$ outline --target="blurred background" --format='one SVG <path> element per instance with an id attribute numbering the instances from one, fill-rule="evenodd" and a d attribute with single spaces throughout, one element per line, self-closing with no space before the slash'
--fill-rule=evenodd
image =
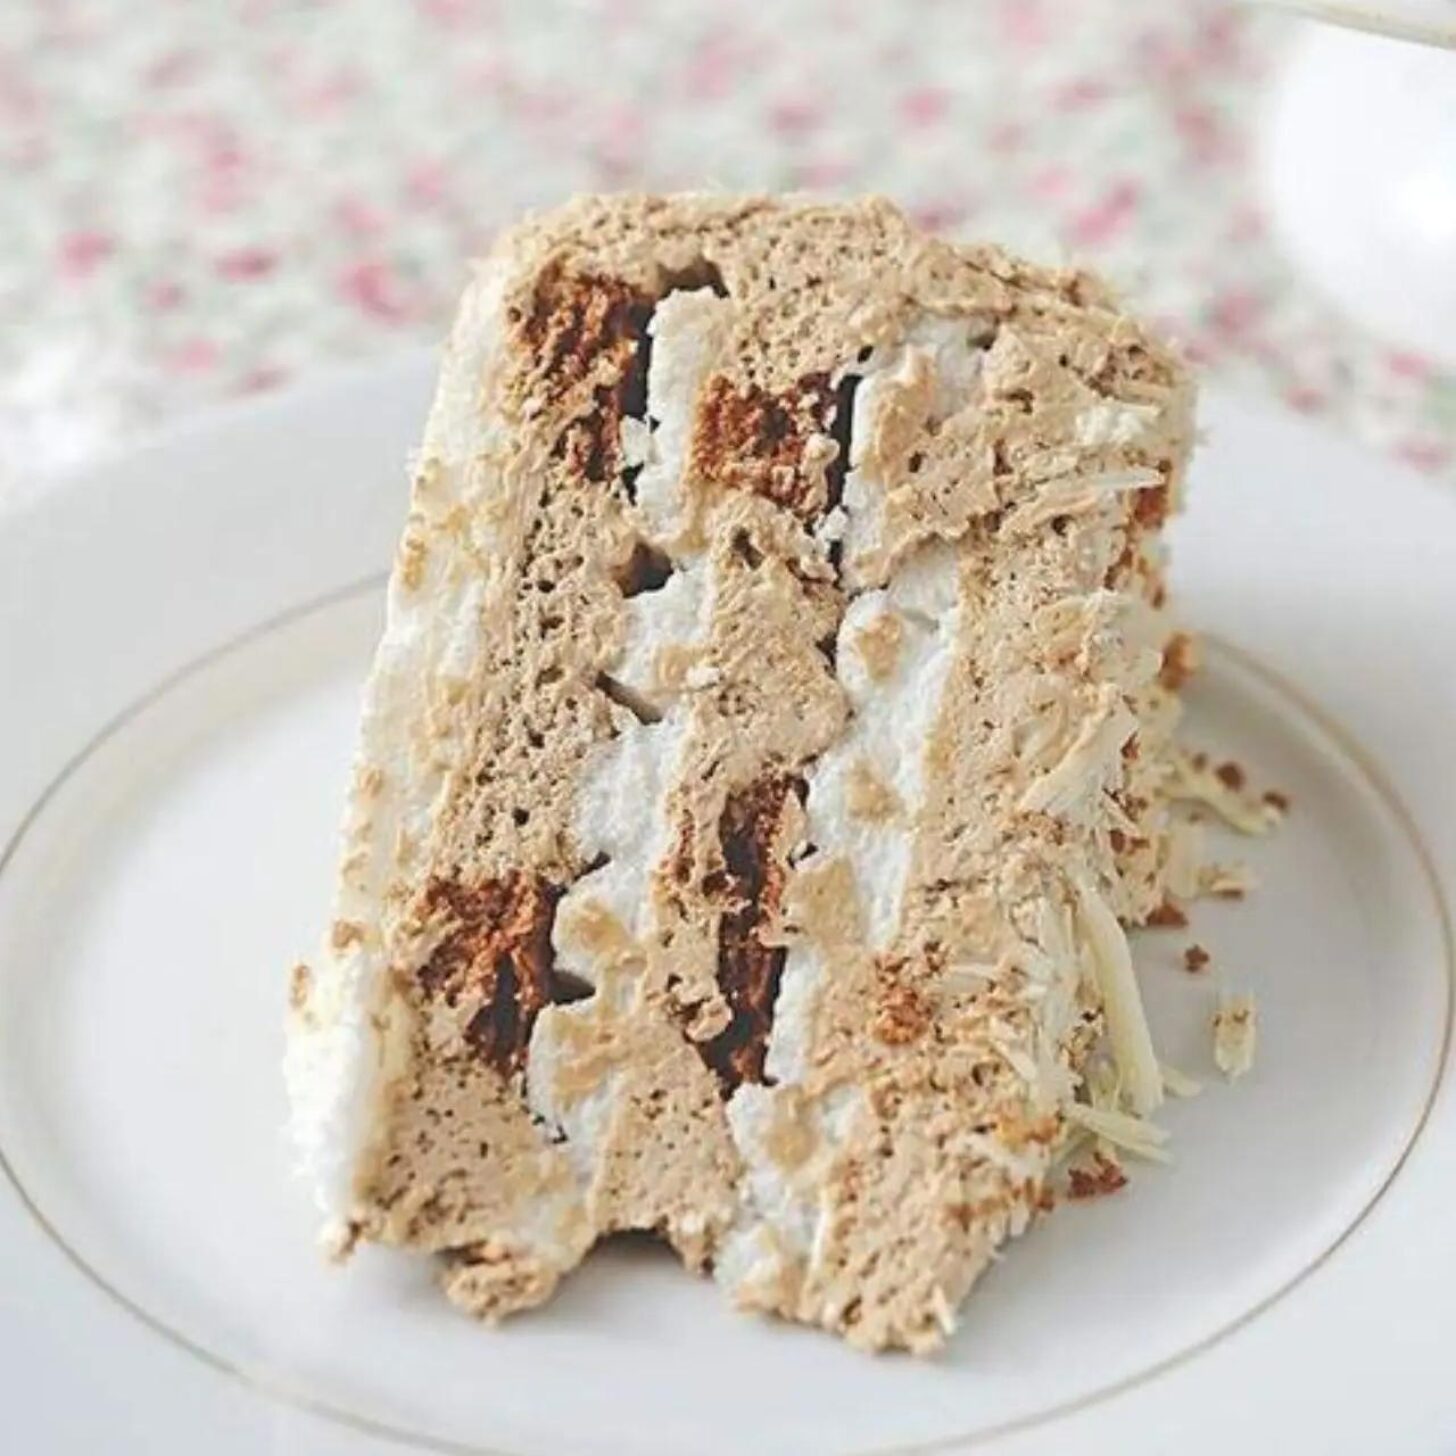
<path id="1" fill-rule="evenodd" d="M 216 402 L 277 390 L 317 371 L 440 339 L 471 256 L 515 214 L 582 189 L 711 187 L 889 194 L 925 225 L 1103 269 L 1213 377 L 1329 423 L 1411 465 L 1456 483 L 1456 372 L 1394 332 L 1370 329 L 1271 227 L 1265 148 L 1273 95 L 1313 22 L 1205 0 L 316 0 L 8 0 L 0 8 L 0 488 L 87 460 Z M 1358 121 L 1363 97 L 1343 90 L 1336 105 Z M 1419 51 L 1406 43 L 1360 36 L 1361 45 Z"/>

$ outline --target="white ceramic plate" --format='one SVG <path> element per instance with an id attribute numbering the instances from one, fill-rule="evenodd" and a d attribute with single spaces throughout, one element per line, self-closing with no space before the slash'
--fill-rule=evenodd
<path id="1" fill-rule="evenodd" d="M 1430 45 L 1456 47 L 1456 4 L 1451 0 L 1248 0 L 1276 9 L 1288 11 L 1335 24 Z"/>
<path id="2" fill-rule="evenodd" d="M 0 522 L 0 884 L 0 1356 L 6 1450 L 311 1455 L 399 1450 L 611 1453 L 936 1451 L 1181 1453 L 1456 1451 L 1456 1236 L 1456 1107 L 1445 1084 L 1453 968 L 1445 902 L 1456 876 L 1456 500 L 1285 419 L 1215 397 L 1188 515 L 1176 525 L 1176 580 L 1188 619 L 1212 635 L 1209 670 L 1194 694 L 1192 731 L 1295 799 L 1285 832 L 1250 849 L 1264 887 L 1245 904 L 1200 906 L 1192 931 L 1139 938 L 1145 992 L 1166 1058 L 1209 1083 L 1201 1096 L 1168 1109 L 1177 1164 L 1142 1170 L 1119 1196 L 1062 1210 L 1016 1245 L 972 1297 L 963 1330 L 941 1360 L 868 1359 L 820 1335 L 732 1315 L 709 1287 L 648 1246 L 603 1249 L 547 1309 L 492 1331 L 456 1315 L 433 1291 L 425 1262 L 368 1250 L 342 1272 L 318 1260 L 307 1191 L 290 1179 L 278 1066 L 286 966 L 310 944 L 324 910 L 356 696 L 380 615 L 380 576 L 403 510 L 403 460 L 422 418 L 432 363 L 416 358 L 225 415 L 41 496 Z M 1209 1023 L 1218 979 L 1259 999 L 1263 1044 L 1252 1076 L 1226 1087 L 1210 1067 Z M 1190 937 L 1212 950 L 1217 974 L 1195 979 L 1179 967 Z"/>

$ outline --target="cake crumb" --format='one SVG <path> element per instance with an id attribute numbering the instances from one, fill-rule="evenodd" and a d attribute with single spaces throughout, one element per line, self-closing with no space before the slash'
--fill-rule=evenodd
<path id="1" fill-rule="evenodd" d="M 299 963 L 292 967 L 289 978 L 289 1005 L 295 1012 L 299 1012 L 306 1006 L 311 994 L 311 972 L 307 964 Z"/>
<path id="2" fill-rule="evenodd" d="M 1278 789 L 1270 789 L 1265 791 L 1262 797 L 1264 803 L 1268 805 L 1282 815 L 1287 815 L 1291 807 L 1291 802 L 1288 795 Z"/>
<path id="3" fill-rule="evenodd" d="M 1251 868 L 1245 862 L 1233 862 L 1222 864 L 1215 863 L 1203 866 L 1200 875 L 1200 889 L 1202 893 L 1219 899 L 1242 900 L 1255 884 L 1255 879 Z"/>
<path id="4" fill-rule="evenodd" d="M 1247 995 L 1238 995 L 1222 1000 L 1213 1019 L 1215 1063 L 1230 1081 L 1246 1074 L 1252 1068 L 1257 1038 L 1257 1014 L 1253 998 Z"/>
<path id="5" fill-rule="evenodd" d="M 341 951 L 353 944 L 363 943 L 364 931 L 362 926 L 355 922 L 343 919 L 334 921 L 330 933 L 330 943 L 333 949 Z"/>
<path id="6" fill-rule="evenodd" d="M 1268 833 L 1280 821 L 1281 813 L 1267 798 L 1258 798 L 1246 792 L 1247 774 L 1239 764 L 1229 760 L 1213 766 L 1205 752 L 1177 755 L 1173 796 L 1187 804 L 1202 806 L 1214 812 L 1230 827 L 1245 835 L 1258 836 Z"/>
<path id="7" fill-rule="evenodd" d="M 1242 790 L 1246 782 L 1246 773 L 1240 765 L 1232 761 L 1226 761 L 1218 766 L 1215 772 L 1218 779 L 1228 788 L 1236 792 Z"/>
<path id="8" fill-rule="evenodd" d="M 1094 1152 L 1091 1167 L 1073 1167 L 1068 1172 L 1068 1196 L 1074 1200 L 1085 1200 L 1106 1196 L 1116 1192 L 1126 1185 L 1128 1180 L 1120 1165 L 1113 1159 L 1100 1152 Z"/>
<path id="9" fill-rule="evenodd" d="M 1196 649 L 1192 638 L 1187 633 L 1177 632 L 1170 638 L 1164 650 L 1163 660 L 1159 673 L 1159 683 L 1169 691 L 1179 691 L 1197 671 Z"/>
<path id="10" fill-rule="evenodd" d="M 407 531 L 400 543 L 398 562 L 398 579 L 403 588 L 410 592 L 417 591 L 423 583 L 425 575 L 428 546 L 420 536 Z"/>
<path id="11" fill-rule="evenodd" d="M 1166 898 L 1149 914 L 1146 924 L 1151 927 L 1162 928 L 1186 928 L 1189 922 L 1186 913 L 1172 899 Z"/>
<path id="12" fill-rule="evenodd" d="M 870 1025 L 871 1033 L 883 1044 L 891 1046 L 904 1046 L 916 1041 L 929 1030 L 932 1020 L 931 1011 L 923 997 L 911 987 L 900 983 L 892 983 L 881 992 L 878 1010 Z"/>
<path id="13" fill-rule="evenodd" d="M 1184 952 L 1183 958 L 1185 969 L 1191 973 L 1198 973 L 1204 970 L 1209 964 L 1211 960 L 1210 953 L 1203 947 L 1196 943 L 1187 947 Z"/>

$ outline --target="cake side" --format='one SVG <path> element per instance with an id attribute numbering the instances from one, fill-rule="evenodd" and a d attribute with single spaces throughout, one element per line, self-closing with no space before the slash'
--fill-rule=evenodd
<path id="1" fill-rule="evenodd" d="M 1188 876 L 1169 810 L 1180 640 L 1166 618 L 1158 532 L 1181 487 L 1192 422 L 1187 377 L 1091 280 L 920 236 L 889 205 L 811 206 L 692 197 L 588 199 L 524 225 L 500 243 L 462 306 L 431 417 L 366 710 L 335 920 L 320 962 L 298 978 L 290 1063 L 298 1129 L 347 1242 L 361 1236 L 443 1253 L 452 1297 L 486 1315 L 536 1302 L 606 1232 L 651 1227 L 743 1303 L 837 1330 L 865 1346 L 933 1347 L 991 1253 L 1030 1218 L 1105 1017 L 1130 1106 L 1148 1111 L 1161 1095 L 1120 927 L 1144 922 Z"/>
<path id="2" fill-rule="evenodd" d="M 499 374 L 498 341 L 504 334 L 504 270 L 489 260 L 481 266 L 463 301 L 443 357 L 440 378 L 413 479 L 409 512 L 389 584 L 384 632 L 365 688 L 354 768 L 341 833 L 341 859 L 331 922 L 315 963 L 293 970 L 285 1070 L 292 1109 L 292 1130 L 307 1176 L 313 1181 L 333 1239 L 345 1238 L 355 1199 L 356 1165 L 378 1132 L 385 1093 L 408 1059 L 410 1017 L 393 981 L 399 953 L 416 954 L 407 924 L 409 881 L 433 835 L 439 807 L 451 798 L 450 772 L 469 754 L 469 725 L 456 709 L 462 683 L 471 677 L 481 654 L 490 576 L 479 564 L 509 549 L 493 502 L 502 494 L 493 467 L 507 451 L 492 413 L 477 411 Z"/>

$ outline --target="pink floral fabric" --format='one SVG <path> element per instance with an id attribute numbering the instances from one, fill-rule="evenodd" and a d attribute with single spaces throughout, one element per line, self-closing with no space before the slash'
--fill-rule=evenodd
<path id="1" fill-rule="evenodd" d="M 1423 359 L 1384 348 L 1299 284 L 1265 234 L 1250 176 L 1251 125 L 1289 22 L 1201 0 L 946 0 L 500 0 L 14 0 L 0 9 L 0 482 L 86 458 L 213 401 L 279 388 L 306 372 L 440 337 L 472 256 L 512 216 L 582 189 L 708 187 L 887 193 L 927 225 L 1105 269 L 1212 374 L 1344 427 L 1418 467 L 1456 478 L 1456 382 Z"/>

